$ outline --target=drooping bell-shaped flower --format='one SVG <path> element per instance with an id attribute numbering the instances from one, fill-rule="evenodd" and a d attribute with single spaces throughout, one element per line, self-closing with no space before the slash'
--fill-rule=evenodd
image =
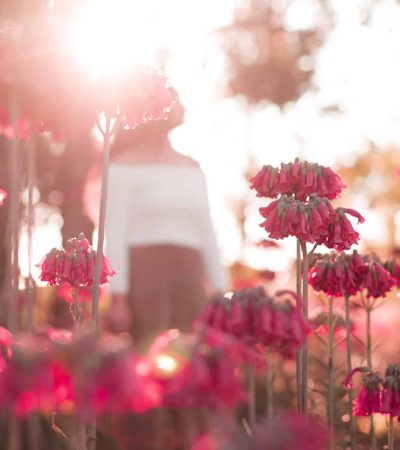
<path id="1" fill-rule="evenodd" d="M 392 417 L 400 417 L 400 366 L 396 364 L 390 364 L 386 370 L 382 395 L 382 399 L 381 414 L 388 414 Z"/>

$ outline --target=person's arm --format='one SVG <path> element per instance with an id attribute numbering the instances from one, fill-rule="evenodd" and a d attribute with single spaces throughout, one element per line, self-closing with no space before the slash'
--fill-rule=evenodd
<path id="1" fill-rule="evenodd" d="M 220 259 L 220 252 L 217 243 L 214 228 L 211 219 L 206 182 L 204 176 L 202 173 L 200 190 L 202 196 L 201 209 L 199 212 L 201 224 L 201 231 L 203 239 L 202 255 L 204 267 L 205 269 L 211 293 L 220 292 L 225 292 L 229 287 L 227 270 L 222 266 Z"/>

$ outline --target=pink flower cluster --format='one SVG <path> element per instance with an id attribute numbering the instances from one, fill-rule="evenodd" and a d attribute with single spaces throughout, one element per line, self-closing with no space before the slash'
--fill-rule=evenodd
<path id="1" fill-rule="evenodd" d="M 339 297 L 355 295 L 365 288 L 367 297 L 383 297 L 397 283 L 397 279 L 385 268 L 385 264 L 381 262 L 377 255 L 360 255 L 355 249 L 351 254 L 334 252 L 324 255 L 319 255 L 309 272 L 309 282 L 316 291 L 320 292 L 324 292 L 330 296 Z"/>
<path id="2" fill-rule="evenodd" d="M 259 368 L 265 368 L 265 358 L 259 352 L 226 333 L 200 325 L 192 334 L 181 334 L 176 330 L 170 330 L 158 336 L 145 356 L 140 357 L 133 351 L 129 338 L 109 336 L 99 338 L 94 334 L 85 332 L 78 334 L 49 329 L 34 335 L 21 335 L 13 338 L 7 330 L 0 328 L 0 343 L 4 356 L 0 368 L 0 408 L 22 419 L 33 412 L 48 414 L 59 412 L 66 415 L 76 414 L 87 420 L 108 414 L 141 413 L 160 406 L 177 408 L 194 407 L 228 408 L 247 400 L 247 393 L 242 384 L 238 369 L 245 363 L 250 363 Z"/>
<path id="3" fill-rule="evenodd" d="M 279 197 L 266 207 L 260 208 L 260 213 L 266 220 L 259 225 L 267 231 L 271 239 L 282 239 L 290 236 L 294 236 L 304 243 L 309 242 L 340 250 L 350 249 L 352 245 L 358 243 L 359 237 L 348 217 L 349 215 L 357 218 L 359 223 L 365 222 L 363 216 L 353 209 L 343 208 L 334 208 L 330 201 L 338 197 L 345 185 L 339 176 L 329 168 L 297 159 L 292 163 L 282 163 L 280 169 L 269 166 L 264 166 L 251 181 L 251 188 L 256 190 L 257 196 L 271 198 Z"/>
<path id="4" fill-rule="evenodd" d="M 269 165 L 264 166 L 251 180 L 251 188 L 257 190 L 257 196 L 263 197 L 274 198 L 280 195 L 294 196 L 298 200 L 305 201 L 310 195 L 314 194 L 331 200 L 336 198 L 346 186 L 338 175 L 329 168 L 320 165 L 316 163 L 310 163 L 306 161 L 300 161 L 297 157 L 294 162 L 286 163 L 282 163 L 280 168 L 273 167 Z"/>
<path id="5" fill-rule="evenodd" d="M 342 208 L 334 209 L 330 202 L 327 198 L 321 198 L 313 195 L 306 201 L 301 201 L 293 197 L 282 195 L 280 198 L 272 202 L 266 207 L 260 208 L 260 213 L 266 220 L 259 225 L 269 233 L 269 237 L 275 239 L 282 239 L 289 236 L 296 236 L 303 242 L 322 244 L 330 248 L 334 248 L 340 250 L 348 249 L 359 240 L 358 236 L 346 214 L 356 217 L 359 222 L 364 222 L 364 218 L 356 211 L 352 209 Z"/>
<path id="6" fill-rule="evenodd" d="M 211 301 L 201 317 L 200 322 L 236 337 L 248 345 L 260 344 L 268 347 L 278 352 L 285 357 L 291 358 L 295 356 L 296 351 L 301 348 L 311 328 L 302 315 L 299 300 L 294 292 L 290 291 L 277 292 L 274 298 L 268 296 L 262 288 L 248 288 L 234 294 L 231 299 L 224 297 L 217 298 Z M 276 299 L 280 296 L 286 297 L 284 301 Z M 292 305 L 294 299 L 296 304 Z"/>
<path id="7" fill-rule="evenodd" d="M 390 364 L 386 370 L 384 379 L 376 372 L 371 372 L 367 367 L 356 368 L 350 373 L 346 379 L 345 383 L 348 388 L 352 387 L 351 378 L 356 371 L 365 373 L 361 387 L 353 404 L 353 414 L 357 416 L 369 416 L 373 413 L 389 414 L 392 417 L 400 418 L 400 366 L 396 364 Z"/>
<path id="8" fill-rule="evenodd" d="M 44 335 L 19 336 L 12 345 L 12 356 L 6 360 L 6 364 L 0 374 L 0 407 L 20 417 L 26 417 L 34 411 L 49 414 L 57 411 L 63 414 L 78 414 L 88 418 L 107 413 L 118 414 L 128 412 L 142 412 L 160 404 L 161 395 L 158 383 L 142 375 L 137 368 L 139 360 L 119 338 L 104 338 L 99 340 L 93 335 L 82 336 L 71 341 L 67 340 L 65 334 L 60 333 L 56 338 L 50 339 Z"/>
<path id="9" fill-rule="evenodd" d="M 182 334 L 175 330 L 170 330 L 162 334 L 156 339 L 144 361 L 146 372 L 159 383 L 163 393 L 163 405 L 176 408 L 199 407 L 225 408 L 234 406 L 239 402 L 247 400 L 247 395 L 238 376 L 237 369 L 245 362 L 251 362 L 257 364 L 263 363 L 259 354 L 249 349 L 240 342 L 227 335 L 216 330 L 210 330 L 199 327 L 194 334 Z"/>
<path id="10" fill-rule="evenodd" d="M 67 241 L 65 248 L 58 249 L 54 248 L 47 254 L 46 254 L 38 265 L 41 271 L 40 279 L 46 282 L 50 285 L 55 285 L 59 286 L 63 283 L 67 283 L 75 287 L 85 287 L 92 286 L 94 277 L 94 272 L 96 255 L 96 251 L 92 249 L 83 233 L 76 238 L 72 238 Z M 104 284 L 109 282 L 110 277 L 116 274 L 107 258 L 103 256 L 102 266 L 101 271 L 100 284 Z"/>

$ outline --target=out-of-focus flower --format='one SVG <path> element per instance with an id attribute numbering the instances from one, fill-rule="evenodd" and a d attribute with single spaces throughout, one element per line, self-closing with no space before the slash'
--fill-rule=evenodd
<path id="1" fill-rule="evenodd" d="M 394 279 L 398 288 L 400 287 L 400 266 L 395 259 L 391 259 L 393 260 L 386 261 L 383 265 L 385 269 L 389 272 Z"/>
<path id="2" fill-rule="evenodd" d="M 161 398 L 161 391 L 159 385 L 140 370 L 140 359 L 133 354 L 129 344 L 122 339 L 112 336 L 96 339 L 96 335 L 88 334 L 73 342 L 72 351 L 69 355 L 68 361 L 73 379 L 72 390 L 72 398 L 80 415 L 89 418 L 104 414 L 122 414 L 132 412 L 141 413 L 149 409 L 159 406 Z"/>
<path id="3" fill-rule="evenodd" d="M 36 411 L 48 414 L 54 411 L 68 397 L 68 378 L 53 359 L 45 340 L 30 336 L 23 338 L 19 338 L 12 347 L 12 357 L 0 375 L 0 404 L 2 408 L 22 418 L 28 416 L 31 412 Z"/>
<path id="4" fill-rule="evenodd" d="M 305 201 L 311 194 L 316 194 L 321 197 L 325 197 L 332 200 L 338 197 L 345 185 L 339 176 L 328 167 L 325 167 L 318 164 L 299 160 L 297 157 L 294 162 L 286 163 L 281 163 L 280 169 L 268 165 L 263 167 L 251 180 L 251 188 L 257 190 L 257 196 L 274 198 L 279 195 L 294 195 L 296 199 Z"/>
<path id="5" fill-rule="evenodd" d="M 396 364 L 390 364 L 386 370 L 382 395 L 382 399 L 381 414 L 388 414 L 392 417 L 400 417 L 400 366 Z"/>
<path id="6" fill-rule="evenodd" d="M 243 427 L 233 424 L 222 424 L 207 435 L 202 435 L 196 443 L 199 447 L 195 446 L 192 450 L 263 450 L 326 450 L 328 442 L 328 434 L 326 426 L 321 423 L 317 418 L 310 416 L 303 416 L 292 413 L 287 413 L 270 419 L 266 422 L 255 424 L 250 435 L 243 430 Z"/>
<path id="7" fill-rule="evenodd" d="M 7 192 L 4 190 L 0 188 L 0 206 L 3 206 L 7 197 Z"/>
<path id="8" fill-rule="evenodd" d="M 203 329 L 190 335 L 182 335 L 176 330 L 170 330 L 156 339 L 144 361 L 144 366 L 150 377 L 158 380 L 163 391 L 163 405 L 177 408 L 206 406 L 221 408 L 229 408 L 247 399 L 247 395 L 238 376 L 237 368 L 247 360 L 247 356 L 240 349 L 241 342 L 231 340 L 228 346 L 224 337 L 206 334 Z"/>
<path id="9" fill-rule="evenodd" d="M 11 345 L 13 341 L 13 336 L 10 331 L 5 328 L 0 326 L 0 372 L 4 369 L 7 363 L 7 360 L 11 358 L 12 354 Z"/>
<path id="10" fill-rule="evenodd" d="M 353 403 L 353 415 L 358 416 L 369 416 L 374 413 L 377 413 L 381 411 L 381 390 L 382 380 L 378 373 L 369 371 L 364 377 L 362 383 L 361 387 Z"/>
<path id="11" fill-rule="evenodd" d="M 372 255 L 368 260 L 366 264 L 367 268 L 364 278 L 363 282 L 363 286 L 367 292 L 367 297 L 372 297 L 376 298 L 380 297 L 384 297 L 389 290 L 396 284 L 396 280 L 391 274 L 384 266 L 376 255 Z"/>
<path id="12" fill-rule="evenodd" d="M 76 288 L 70 285 L 70 284 L 66 282 L 61 284 L 57 288 L 57 295 L 63 299 L 67 302 L 71 304 L 74 302 L 74 291 Z M 78 302 L 90 302 L 92 299 L 92 287 L 79 287 L 77 290 Z"/>
<path id="13" fill-rule="evenodd" d="M 78 237 L 69 239 L 66 244 L 66 249 L 57 249 L 53 248 L 42 260 L 38 265 L 41 270 L 40 279 L 47 282 L 51 285 L 59 285 L 67 283 L 75 287 L 89 287 L 93 285 L 96 253 L 89 244 L 89 243 L 82 232 Z M 102 266 L 100 280 L 100 284 L 104 284 L 109 282 L 109 278 L 116 273 L 111 266 L 107 258 L 103 256 Z"/>
<path id="14" fill-rule="evenodd" d="M 227 333 L 250 345 L 260 344 L 280 353 L 285 357 L 292 358 L 297 350 L 302 347 L 307 335 L 311 330 L 310 325 L 304 320 L 299 304 L 293 305 L 293 300 L 298 301 L 296 294 L 290 291 L 277 292 L 275 297 L 286 296 L 285 301 L 279 300 L 267 296 L 264 290 L 259 288 L 247 288 L 235 293 L 230 300 L 224 297 L 215 299 L 209 304 L 199 321 L 211 327 Z"/>
<path id="15" fill-rule="evenodd" d="M 328 320 L 328 316 L 325 312 L 321 312 L 313 318 L 310 319 L 310 323 L 314 328 L 313 333 L 321 335 L 326 335 L 329 333 Z M 346 334 L 345 318 L 338 314 L 333 314 L 333 327 L 334 335 L 338 338 L 344 338 Z M 351 329 L 354 333 L 354 324 L 351 324 Z"/>

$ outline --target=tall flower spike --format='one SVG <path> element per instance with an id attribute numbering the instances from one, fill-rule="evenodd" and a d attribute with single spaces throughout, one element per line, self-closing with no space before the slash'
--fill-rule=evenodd
<path id="1" fill-rule="evenodd" d="M 386 296 L 386 295 L 393 286 L 396 285 L 396 280 L 391 274 L 384 266 L 380 260 L 376 255 L 372 255 L 367 262 L 366 267 L 367 269 L 365 273 L 363 282 L 363 286 L 367 291 L 367 297 L 372 297 L 377 298 Z"/>

